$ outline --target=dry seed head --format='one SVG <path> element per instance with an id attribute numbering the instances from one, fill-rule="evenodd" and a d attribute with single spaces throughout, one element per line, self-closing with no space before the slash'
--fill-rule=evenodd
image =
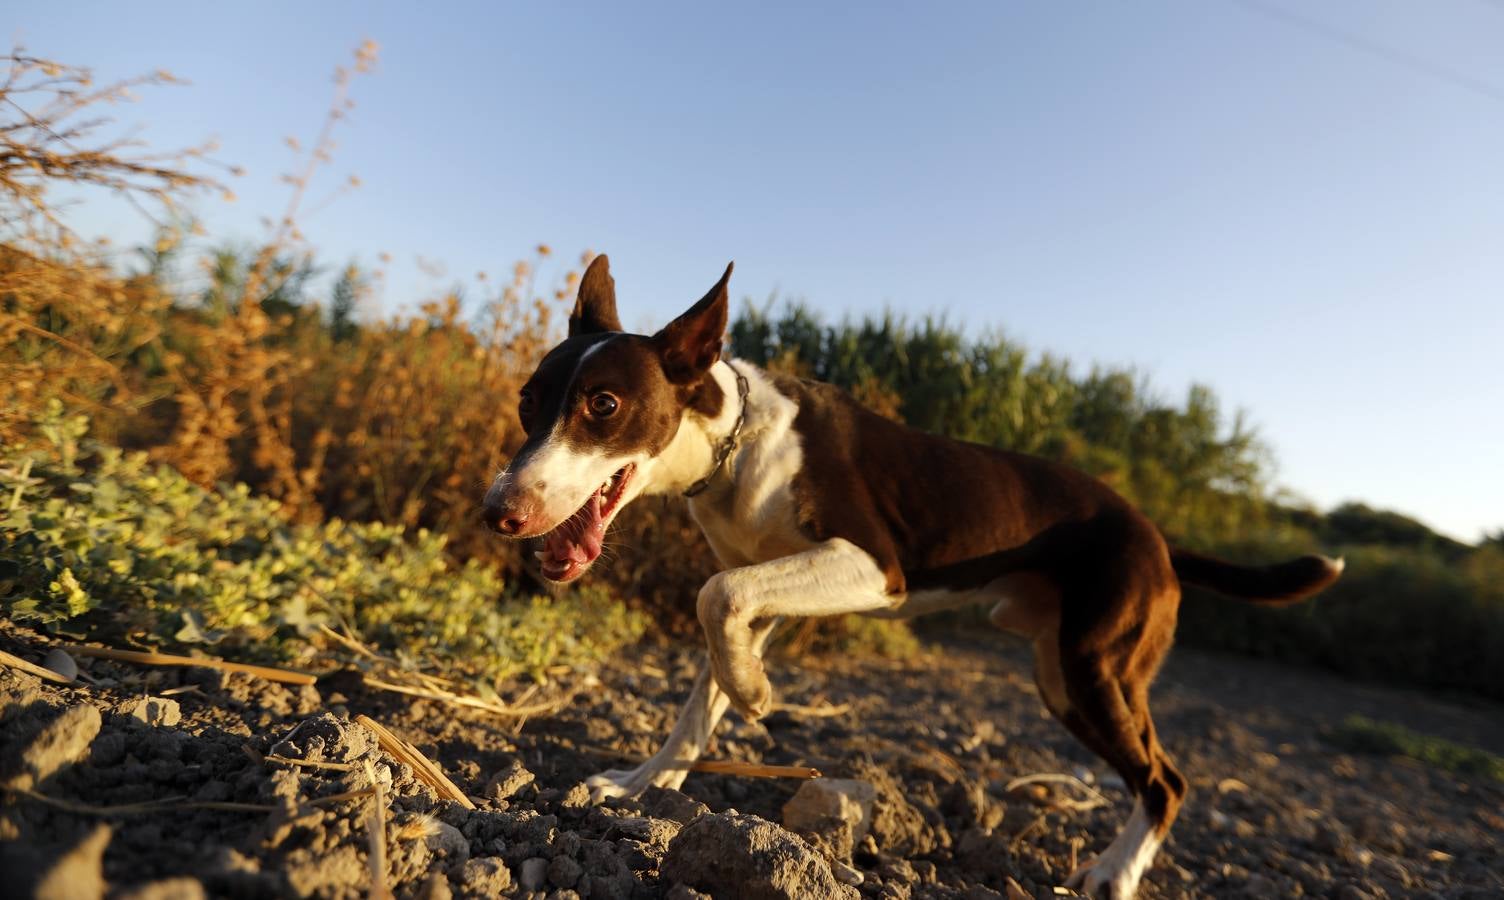
<path id="1" fill-rule="evenodd" d="M 398 826 L 395 836 L 397 840 L 415 840 L 424 839 L 437 835 L 439 830 L 437 818 L 431 814 L 420 814 L 412 818 L 402 822 Z"/>

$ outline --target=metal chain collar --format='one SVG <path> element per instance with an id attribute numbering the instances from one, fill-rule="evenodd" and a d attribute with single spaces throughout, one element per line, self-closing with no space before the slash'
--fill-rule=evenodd
<path id="1" fill-rule="evenodd" d="M 684 497 L 693 497 L 703 492 L 709 485 L 712 480 L 720 471 L 738 444 L 740 434 L 744 425 L 747 409 L 747 400 L 750 388 L 746 377 L 728 361 L 727 364 L 731 369 L 736 378 L 739 397 L 740 409 L 733 427 L 717 447 L 714 462 L 709 472 L 683 492 Z"/>

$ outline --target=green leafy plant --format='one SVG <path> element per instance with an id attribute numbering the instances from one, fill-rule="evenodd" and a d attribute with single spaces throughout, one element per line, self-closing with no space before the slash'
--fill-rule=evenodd
<path id="1" fill-rule="evenodd" d="M 318 525 L 288 523 L 275 500 L 254 496 L 243 484 L 205 491 L 169 467 L 152 464 L 146 456 L 86 441 L 88 422 L 53 403 L 37 428 L 49 443 L 28 449 L 9 443 L 0 452 L 0 486 L 8 500 L 0 528 L 0 603 L 9 616 L 72 634 L 155 643 L 212 643 L 237 657 L 308 663 L 316 650 L 307 637 L 322 623 L 341 626 L 403 659 L 430 661 L 492 682 L 522 674 L 539 675 L 550 666 L 592 663 L 642 633 L 643 621 L 599 591 L 574 592 L 556 600 L 515 595 L 494 571 L 475 562 L 457 565 L 447 556 L 443 536 L 379 523 L 355 524 L 333 519 Z"/>

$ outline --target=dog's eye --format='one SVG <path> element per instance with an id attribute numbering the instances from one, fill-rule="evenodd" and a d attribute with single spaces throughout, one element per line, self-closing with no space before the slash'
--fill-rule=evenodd
<path id="1" fill-rule="evenodd" d="M 536 404 L 535 398 L 531 390 L 525 389 L 519 394 L 518 410 L 519 418 L 525 423 L 527 419 L 531 417 Z"/>
<path id="2" fill-rule="evenodd" d="M 618 399 L 610 393 L 602 392 L 593 395 L 589 398 L 587 406 L 591 414 L 600 418 L 608 417 L 614 414 L 620 405 Z"/>

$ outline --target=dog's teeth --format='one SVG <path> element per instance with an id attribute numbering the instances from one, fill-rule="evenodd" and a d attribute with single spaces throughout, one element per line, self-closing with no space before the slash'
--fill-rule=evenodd
<path id="1" fill-rule="evenodd" d="M 534 556 L 540 561 L 546 561 L 547 557 L 547 552 L 540 550 L 538 551 L 534 551 Z"/>

